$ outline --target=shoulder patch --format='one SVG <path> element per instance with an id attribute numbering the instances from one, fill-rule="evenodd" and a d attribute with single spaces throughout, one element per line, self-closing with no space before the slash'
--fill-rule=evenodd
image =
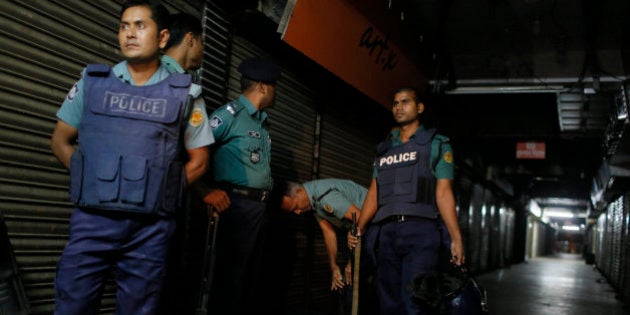
<path id="1" fill-rule="evenodd" d="M 333 207 L 328 204 L 324 204 L 326 205 L 323 205 L 324 210 L 329 214 L 332 214 L 333 212 Z"/>
<path id="2" fill-rule="evenodd" d="M 445 162 L 450 164 L 451 163 L 453 162 L 453 155 L 451 151 L 447 151 L 443 154 L 443 158 Z"/>
<path id="3" fill-rule="evenodd" d="M 210 119 L 209 124 L 211 128 L 215 129 L 224 123 L 223 122 L 223 121 L 219 116 L 215 115 Z"/>
<path id="4" fill-rule="evenodd" d="M 72 102 L 78 93 L 78 83 L 75 83 L 71 89 L 68 93 L 66 99 L 70 102 Z"/>
<path id="5" fill-rule="evenodd" d="M 197 127 L 202 124 L 204 119 L 203 114 L 202 114 L 200 109 L 194 109 L 193 113 L 190 115 L 190 119 L 189 122 L 191 126 L 196 127 Z"/>

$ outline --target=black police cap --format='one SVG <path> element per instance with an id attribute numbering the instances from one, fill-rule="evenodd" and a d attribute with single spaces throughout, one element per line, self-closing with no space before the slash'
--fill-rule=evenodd
<path id="1" fill-rule="evenodd" d="M 238 71 L 244 76 L 250 79 L 255 81 L 270 82 L 274 82 L 278 80 L 280 76 L 280 69 L 273 63 L 259 57 L 255 57 L 253 58 L 249 58 L 243 61 L 238 67 Z"/>

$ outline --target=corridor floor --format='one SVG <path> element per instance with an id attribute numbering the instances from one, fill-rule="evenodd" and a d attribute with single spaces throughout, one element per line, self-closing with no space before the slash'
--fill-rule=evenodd
<path id="1" fill-rule="evenodd" d="M 586 264 L 580 255 L 564 254 L 560 254 L 552 256 L 536 258 L 520 264 L 476 276 L 477 281 L 487 290 L 490 315 L 626 315 L 630 314 L 630 308 L 624 308 L 624 304 L 615 298 L 615 293 L 613 289 L 600 272 L 591 265 Z"/>

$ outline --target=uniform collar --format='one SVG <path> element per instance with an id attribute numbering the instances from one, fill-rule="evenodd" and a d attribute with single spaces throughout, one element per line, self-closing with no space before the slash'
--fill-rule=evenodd
<path id="1" fill-rule="evenodd" d="M 162 56 L 161 60 L 161 64 L 165 66 L 170 73 L 185 73 L 185 71 L 177 61 L 171 57 L 166 54 Z"/>
<path id="2" fill-rule="evenodd" d="M 393 141 L 399 143 L 401 142 L 400 137 L 400 129 L 398 128 L 396 128 L 390 132 L 390 136 L 392 140 Z M 414 133 L 410 138 L 411 139 L 413 139 L 416 135 L 418 132 L 426 130 L 424 129 L 426 128 L 422 125 L 419 125 L 418 129 Z"/>
<path id="3" fill-rule="evenodd" d="M 264 111 L 260 111 L 254 106 L 249 99 L 242 94 L 238 96 L 237 102 L 241 105 L 242 105 L 250 116 L 257 116 L 257 112 L 258 114 L 260 112 L 260 116 L 263 120 L 267 117 L 267 113 Z"/>
<path id="4" fill-rule="evenodd" d="M 127 60 L 121 62 L 114 66 L 112 70 L 115 76 L 125 83 L 132 85 L 136 85 L 128 70 L 127 65 Z M 165 65 L 160 62 L 159 67 L 156 71 L 147 82 L 144 86 L 152 85 L 160 82 L 170 75 Z"/>

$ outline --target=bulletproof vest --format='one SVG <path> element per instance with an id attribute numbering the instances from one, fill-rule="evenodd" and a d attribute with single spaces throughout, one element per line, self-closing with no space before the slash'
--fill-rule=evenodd
<path id="1" fill-rule="evenodd" d="M 410 215 L 431 218 L 437 218 L 437 208 L 435 204 L 435 190 L 436 180 L 431 171 L 430 164 L 431 142 L 435 133 L 434 129 L 428 130 L 418 130 L 412 140 L 398 146 L 392 147 L 390 139 L 378 145 L 375 165 L 377 170 L 378 204 L 379 209 L 372 222 L 378 222 L 392 215 Z"/>
<path id="2" fill-rule="evenodd" d="M 191 80 L 189 75 L 173 74 L 157 84 L 146 86 L 134 86 L 124 83 L 116 77 L 107 65 L 88 65 L 84 79 L 84 108 L 79 129 L 79 145 L 71 160 L 71 180 L 70 195 L 76 206 L 116 211 L 122 211 L 166 216 L 175 212 L 180 206 L 185 186 L 185 176 L 182 158 L 182 139 L 185 113 L 187 109 L 187 98 Z"/>

